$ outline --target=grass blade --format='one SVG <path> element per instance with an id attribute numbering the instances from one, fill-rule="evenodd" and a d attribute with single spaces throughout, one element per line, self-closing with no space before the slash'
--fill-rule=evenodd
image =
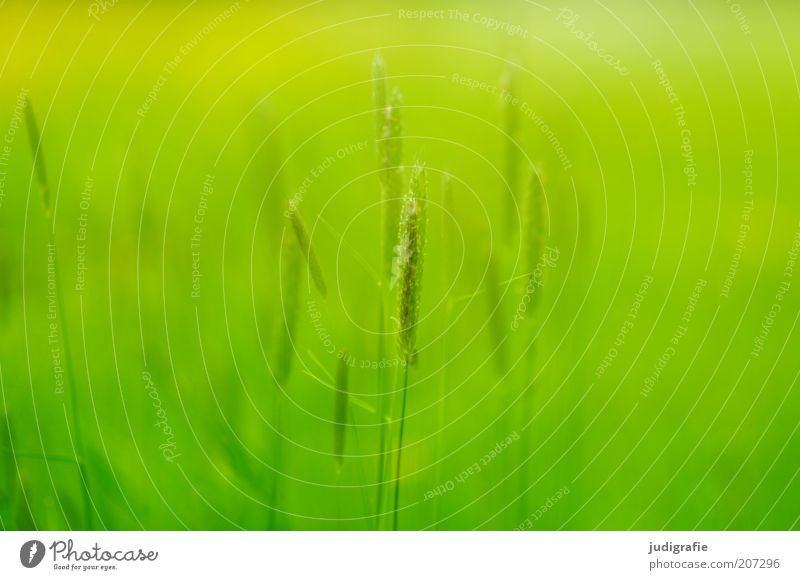
<path id="1" fill-rule="evenodd" d="M 64 303 L 61 280 L 59 273 L 55 232 L 50 227 L 50 250 L 52 254 L 55 282 L 55 294 L 57 310 L 57 319 L 60 323 L 60 332 L 63 348 L 69 395 L 69 407 L 72 426 L 71 434 L 74 434 L 75 446 L 78 457 L 76 463 L 81 481 L 80 486 L 83 493 L 83 499 L 86 522 L 86 529 L 92 529 L 94 514 L 91 498 L 90 486 L 87 471 L 83 462 L 86 455 L 77 400 L 77 384 L 73 367 L 65 307 Z M 41 153 L 41 136 L 35 119 L 30 101 L 28 99 L 26 109 L 26 123 L 34 158 L 35 170 L 42 192 L 45 214 L 50 219 L 51 212 L 47 174 L 43 157 Z"/>
<path id="2" fill-rule="evenodd" d="M 39 185 L 41 189 L 43 205 L 48 216 L 51 212 L 49 183 L 47 177 L 46 167 L 41 144 L 41 136 L 31 103 L 28 99 L 25 107 L 26 123 L 29 139 L 34 161 L 34 168 Z"/>
<path id="3" fill-rule="evenodd" d="M 286 236 L 281 248 L 283 273 L 281 281 L 281 288 L 283 299 L 283 311 L 276 328 L 276 339 L 274 377 L 278 385 L 284 385 L 290 374 L 293 361 L 295 357 L 293 339 L 297 322 L 300 299 L 300 277 L 302 256 L 295 237 Z"/>
<path id="4" fill-rule="evenodd" d="M 317 256 L 310 241 L 308 230 L 298 211 L 296 210 L 290 212 L 292 227 L 301 251 L 306 259 L 312 280 L 320 295 L 325 299 L 327 292 L 327 288 Z"/>
<path id="5" fill-rule="evenodd" d="M 489 332 L 492 342 L 491 347 L 495 352 L 494 359 L 497 373 L 502 376 L 507 372 L 506 329 L 507 318 L 505 317 L 503 305 L 503 290 L 506 286 L 501 283 L 498 273 L 497 259 L 493 254 L 489 254 L 487 261 L 487 279 L 485 296 L 487 309 L 489 314 Z"/>
<path id="6" fill-rule="evenodd" d="M 373 64 L 373 98 L 376 117 L 376 147 L 378 156 L 379 178 L 381 186 L 382 212 L 382 220 L 381 247 L 383 263 L 383 271 L 389 276 L 393 254 L 392 246 L 397 230 L 397 219 L 399 203 L 403 193 L 402 150 L 402 121 L 401 117 L 402 95 L 396 87 L 390 93 L 387 88 L 386 71 L 384 61 L 380 55 L 376 55 Z"/>

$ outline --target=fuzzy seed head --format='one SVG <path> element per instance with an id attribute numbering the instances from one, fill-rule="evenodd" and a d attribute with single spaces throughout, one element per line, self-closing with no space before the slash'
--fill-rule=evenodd
<path id="1" fill-rule="evenodd" d="M 387 84 L 385 63 L 377 54 L 373 63 L 373 100 L 376 117 L 376 146 L 378 162 L 378 175 L 381 187 L 382 213 L 382 225 L 381 240 L 383 269 L 386 275 L 390 273 L 392 257 L 392 241 L 397 232 L 398 225 L 397 220 L 400 200 L 403 194 L 402 141 L 402 121 L 401 117 L 402 95 L 397 86 L 389 93 Z"/>
<path id="2" fill-rule="evenodd" d="M 376 54 L 373 60 L 372 70 L 373 86 L 373 102 L 376 114 L 377 131 L 379 135 L 382 133 L 383 121 L 388 103 L 388 96 L 385 64 L 383 59 L 380 54 Z"/>
<path id="3" fill-rule="evenodd" d="M 409 190 L 403 201 L 399 227 L 398 260 L 398 344 L 401 356 L 408 361 L 413 361 L 415 357 L 416 326 L 418 321 L 421 286 L 426 238 L 426 212 L 427 178 L 423 165 L 417 164 L 412 173 Z"/>

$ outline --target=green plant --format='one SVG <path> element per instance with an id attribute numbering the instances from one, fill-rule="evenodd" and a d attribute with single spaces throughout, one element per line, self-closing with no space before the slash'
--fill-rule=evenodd
<path id="1" fill-rule="evenodd" d="M 276 343 L 273 373 L 275 388 L 272 396 L 274 425 L 273 430 L 271 456 L 273 464 L 273 475 L 269 495 L 268 529 L 275 529 L 276 507 L 279 494 L 280 472 L 283 453 L 282 413 L 281 409 L 284 398 L 284 389 L 290 376 L 295 356 L 295 331 L 297 324 L 300 299 L 300 278 L 302 259 L 300 245 L 296 236 L 284 236 L 281 248 L 281 279 L 282 311 L 274 330 Z"/>
<path id="2" fill-rule="evenodd" d="M 527 185 L 524 191 L 521 207 L 522 215 L 522 229 L 523 261 L 526 273 L 531 277 L 539 265 L 545 243 L 545 226 L 547 219 L 546 203 L 541 176 L 534 166 L 530 171 Z M 534 293 L 533 302 L 539 293 Z"/>
<path id="3" fill-rule="evenodd" d="M 58 317 L 62 323 L 60 336 L 64 352 L 64 364 L 68 382 L 69 404 L 72 427 L 71 438 L 74 442 L 76 455 L 75 460 L 78 468 L 84 504 L 84 512 L 86 520 L 86 529 L 92 529 L 93 513 L 89 478 L 85 465 L 86 455 L 85 446 L 77 400 L 77 383 L 73 369 L 66 313 L 64 306 L 57 259 L 55 229 L 53 223 L 48 225 L 55 277 L 55 289 Z M 25 106 L 27 128 L 34 161 L 34 166 L 38 182 L 41 189 L 45 214 L 50 222 L 52 210 L 50 203 L 50 189 L 42 149 L 42 138 L 29 100 Z"/>
<path id="4" fill-rule="evenodd" d="M 276 343 L 275 354 L 274 378 L 279 388 L 284 385 L 290 374 L 295 353 L 293 339 L 297 323 L 300 300 L 300 277 L 302 256 L 296 237 L 286 236 L 281 247 L 281 254 L 282 276 L 281 281 L 282 311 L 274 330 Z"/>
<path id="5" fill-rule="evenodd" d="M 291 224 L 301 251 L 306 260 L 312 281 L 320 295 L 325 299 L 327 292 L 327 288 L 319 261 L 310 240 L 309 232 L 298 210 L 290 211 L 290 218 Z"/>
<path id="6" fill-rule="evenodd" d="M 41 198 L 47 217 L 51 217 L 50 196 L 50 191 L 44 157 L 41 144 L 41 136 L 30 101 L 27 101 L 25 107 L 26 125 L 33 156 L 36 178 L 41 190 Z"/>
<path id="7" fill-rule="evenodd" d="M 523 257 L 526 284 L 522 292 L 528 293 L 530 288 L 536 287 L 533 279 L 543 253 L 545 237 L 546 207 L 541 177 L 535 166 L 530 172 L 522 203 L 522 233 Z M 531 333 L 524 335 L 530 342 L 526 359 L 524 380 L 525 392 L 520 401 L 523 420 L 523 428 L 528 424 L 527 419 L 534 404 L 535 389 L 533 383 L 533 377 L 535 370 L 535 345 Z M 526 497 L 528 479 L 525 475 L 527 472 L 529 448 L 529 438 L 522 434 L 520 444 L 520 465 L 521 473 L 518 479 L 520 487 L 520 520 L 528 516 Z M 535 309 L 539 302 L 540 288 L 535 289 L 526 312 L 527 319 L 532 320 Z"/>
<path id="8" fill-rule="evenodd" d="M 519 108 L 514 100 L 517 89 L 516 84 L 516 65 L 509 63 L 501 79 L 502 96 L 501 103 L 503 122 L 505 153 L 503 175 L 507 191 L 503 190 L 503 198 L 508 200 L 506 207 L 506 231 L 510 233 L 514 231 L 516 208 L 514 201 L 516 197 L 520 163 L 520 149 L 517 140 L 521 117 Z"/>
<path id="9" fill-rule="evenodd" d="M 372 74 L 373 102 L 375 113 L 376 146 L 381 197 L 381 231 L 380 236 L 381 274 L 378 284 L 378 310 L 377 359 L 379 363 L 386 360 L 387 347 L 386 326 L 389 281 L 391 276 L 397 230 L 398 205 L 403 193 L 402 140 L 402 128 L 401 115 L 402 95 L 395 86 L 389 94 L 384 60 L 377 53 L 373 60 Z M 383 503 L 386 465 L 386 451 L 389 426 L 386 398 L 387 371 L 380 368 L 377 372 L 378 414 L 381 423 L 378 450 L 378 466 L 376 500 L 376 527 L 380 527 L 380 515 Z"/>
<path id="10" fill-rule="evenodd" d="M 402 121 L 401 117 L 402 95 L 396 86 L 389 93 L 384 60 L 380 55 L 375 55 L 373 62 L 373 100 L 376 118 L 376 146 L 378 158 L 378 173 L 381 187 L 382 213 L 381 249 L 383 258 L 383 266 L 386 276 L 391 276 L 391 264 L 393 256 L 393 244 L 397 231 L 397 220 L 399 203 L 403 194 L 402 139 Z"/>
<path id="11" fill-rule="evenodd" d="M 426 213 L 427 179 L 424 166 L 416 164 L 412 173 L 408 193 L 403 200 L 398 237 L 398 298 L 397 303 L 398 345 L 399 353 L 404 360 L 414 362 L 416 358 L 416 335 L 419 310 L 426 235 Z"/>
<path id="12" fill-rule="evenodd" d="M 401 411 L 396 464 L 396 474 L 397 480 L 395 488 L 393 527 L 396 531 L 398 526 L 399 502 L 403 443 L 407 402 L 408 380 L 408 368 L 417 359 L 416 344 L 416 334 L 419 315 L 420 299 L 426 238 L 426 218 L 427 179 L 424 167 L 419 163 L 413 168 L 408 194 L 404 197 L 400 219 L 398 247 L 399 251 L 398 264 L 398 307 L 397 314 L 398 336 L 398 351 L 404 362 Z"/>

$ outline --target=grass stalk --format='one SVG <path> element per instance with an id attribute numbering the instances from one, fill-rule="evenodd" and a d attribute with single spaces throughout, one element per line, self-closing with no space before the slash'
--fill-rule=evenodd
<path id="1" fill-rule="evenodd" d="M 61 340 L 64 351 L 64 364 L 69 384 L 69 394 L 68 398 L 76 451 L 78 456 L 75 460 L 80 476 L 86 522 L 86 529 L 92 529 L 93 523 L 93 512 L 89 480 L 84 461 L 86 456 L 85 447 L 77 401 L 77 384 L 73 368 L 67 320 L 62 293 L 62 286 L 58 264 L 56 238 L 54 224 L 48 223 L 50 245 L 52 249 L 55 279 L 55 291 L 58 317 L 61 321 Z M 25 108 L 27 128 L 34 161 L 34 167 L 38 182 L 42 192 L 42 200 L 46 217 L 51 221 L 52 211 L 50 203 L 50 189 L 42 149 L 41 136 L 30 101 L 28 101 Z"/>
<path id="2" fill-rule="evenodd" d="M 454 205 L 451 175 L 446 171 L 442 174 L 441 191 L 441 203 L 444 210 L 442 214 L 441 235 L 442 258 L 441 281 L 443 289 L 446 293 L 445 304 L 445 329 L 450 327 L 453 304 L 452 294 L 448 290 L 451 284 L 454 273 L 452 253 L 448 251 L 451 242 L 457 234 L 451 224 L 454 217 Z M 447 397 L 448 375 L 450 352 L 447 331 L 442 336 L 442 365 L 440 373 L 440 378 L 438 398 L 438 413 L 437 417 L 438 435 L 435 440 L 435 452 L 436 466 L 433 471 L 434 475 L 433 488 L 440 483 L 443 468 L 442 461 L 445 446 L 443 444 L 447 413 Z M 433 504 L 433 521 L 438 523 L 441 507 L 441 498 Z"/>
<path id="3" fill-rule="evenodd" d="M 276 504 L 279 493 L 280 471 L 283 449 L 283 439 L 281 415 L 281 408 L 283 400 L 283 391 L 291 374 L 294 351 L 293 337 L 297 323 L 300 292 L 300 277 L 302 252 L 296 236 L 284 236 L 284 242 L 281 248 L 281 287 L 283 298 L 283 310 L 276 329 L 275 367 L 273 373 L 275 383 L 274 404 L 275 425 L 274 429 L 271 454 L 274 462 L 274 475 L 269 497 L 270 510 L 268 516 L 267 529 L 274 529 L 277 515 Z"/>
<path id="4" fill-rule="evenodd" d="M 401 479 L 402 455 L 404 437 L 408 384 L 408 370 L 409 364 L 404 365 L 404 376 L 402 394 L 401 415 L 398 440 L 398 445 L 396 457 L 396 481 L 394 497 L 393 522 L 393 530 L 398 531 L 399 515 L 400 483 Z"/>
<path id="5" fill-rule="evenodd" d="M 375 509 L 376 519 L 375 523 L 376 529 L 380 529 L 382 507 L 384 494 L 385 480 L 386 450 L 386 441 L 388 430 L 388 421 L 386 415 L 386 391 L 385 370 L 379 368 L 377 372 L 378 404 L 378 419 L 381 424 L 379 431 L 378 472 L 377 479 L 378 483 L 376 491 L 376 504 Z M 378 346 L 377 355 L 379 361 L 384 360 L 386 356 L 385 343 L 386 345 L 385 328 L 385 292 L 383 288 L 379 288 L 380 296 L 379 302 L 378 335 Z"/>
<path id="6" fill-rule="evenodd" d="M 376 118 L 376 145 L 378 160 L 378 173 L 381 189 L 382 211 L 381 246 L 383 267 L 387 278 L 391 275 L 391 268 L 393 256 L 393 245 L 397 232 L 398 205 L 403 195 L 402 138 L 402 120 L 401 115 L 402 95 L 396 87 L 389 91 L 385 64 L 380 55 L 375 55 L 373 62 L 373 101 Z"/>
<path id="7" fill-rule="evenodd" d="M 397 207 L 403 191 L 402 156 L 402 126 L 401 117 L 402 95 L 396 87 L 389 92 L 385 63 L 380 55 L 376 54 L 373 60 L 372 71 L 373 101 L 375 116 L 376 146 L 382 206 L 380 241 L 381 263 L 381 275 L 378 285 L 378 310 L 377 361 L 385 361 L 387 353 L 386 322 L 388 297 L 397 231 Z M 376 370 L 379 420 L 381 424 L 379 436 L 375 520 L 376 529 L 380 529 L 383 500 L 385 492 L 386 452 L 389 427 L 386 398 L 387 384 L 387 368 Z"/>
<path id="8" fill-rule="evenodd" d="M 405 428 L 408 382 L 408 366 L 416 361 L 416 333 L 418 321 L 426 235 L 426 213 L 427 179 L 424 167 L 417 163 L 412 173 L 408 192 L 403 201 L 399 230 L 398 288 L 398 308 L 397 312 L 398 334 L 398 350 L 404 362 L 404 375 L 398 443 L 393 523 L 393 529 L 397 530 L 402 460 L 403 439 Z"/>
<path id="9" fill-rule="evenodd" d="M 284 275 L 281 279 L 282 301 L 282 311 L 275 329 L 276 336 L 274 379 L 281 389 L 289 377 L 294 357 L 294 348 L 293 339 L 298 317 L 300 291 L 301 253 L 295 238 L 286 236 L 282 248 L 282 265 L 284 269 Z"/>
<path id="10" fill-rule="evenodd" d="M 538 266 L 543 252 L 545 239 L 546 207 L 541 177 L 535 168 L 532 168 L 522 202 L 522 224 L 524 263 L 530 279 Z M 535 345 L 532 341 L 528 347 L 523 382 L 526 391 L 520 402 L 522 409 L 522 421 L 521 428 L 525 426 L 535 402 L 535 389 L 532 383 L 535 370 Z M 519 478 L 519 500 L 520 506 L 519 521 L 523 521 L 529 514 L 527 495 L 529 464 L 525 463 Z M 526 431 L 520 434 L 520 461 L 527 462 L 530 449 L 530 432 Z M 539 293 L 538 289 L 531 298 L 528 315 L 531 320 L 539 300 Z M 528 326 L 534 326 L 532 322 Z"/>
<path id="11" fill-rule="evenodd" d="M 547 218 L 546 206 L 542 180 L 536 168 L 531 168 L 527 186 L 524 191 L 521 206 L 522 213 L 523 261 L 526 271 L 532 276 L 538 267 L 544 250 L 545 240 L 545 225 Z M 532 296 L 532 308 L 537 301 L 538 292 Z"/>

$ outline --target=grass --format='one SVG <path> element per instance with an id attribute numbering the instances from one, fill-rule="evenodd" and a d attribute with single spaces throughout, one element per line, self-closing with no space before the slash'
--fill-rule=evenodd
<path id="1" fill-rule="evenodd" d="M 30 145 L 33 153 L 34 167 L 36 177 L 41 193 L 42 204 L 49 219 L 51 215 L 50 189 L 43 152 L 41 144 L 41 136 L 33 110 L 32 105 L 28 99 L 25 108 L 25 112 L 26 126 Z"/>
<path id="2" fill-rule="evenodd" d="M 85 529 L 92 529 L 94 518 L 89 476 L 85 465 L 86 457 L 86 445 L 81 424 L 81 414 L 79 410 L 77 393 L 78 385 L 73 368 L 73 358 L 70 346 L 69 333 L 63 295 L 63 287 L 60 280 L 56 247 L 55 228 L 54 223 L 50 229 L 50 245 L 53 255 L 53 265 L 55 281 L 55 295 L 57 306 L 57 318 L 54 322 L 58 331 L 63 351 L 64 366 L 66 370 L 69 411 L 72 426 L 70 437 L 73 448 L 74 459 L 80 478 L 83 501 L 84 525 Z M 27 130 L 34 161 L 35 172 L 41 191 L 45 217 L 50 221 L 52 215 L 50 189 L 42 149 L 42 139 L 33 110 L 32 104 L 28 101 L 25 108 Z"/>
<path id="3" fill-rule="evenodd" d="M 267 529 L 276 529 L 277 508 L 279 501 L 280 471 L 283 467 L 282 462 L 284 442 L 282 408 L 285 403 L 284 390 L 288 383 L 295 358 L 295 344 L 301 294 L 300 278 L 303 254 L 296 230 L 295 234 L 286 236 L 280 248 L 281 256 L 281 276 L 280 283 L 281 297 L 281 315 L 276 317 L 278 322 L 275 326 L 275 348 L 273 373 L 274 387 L 269 389 L 273 393 L 274 422 L 270 454 L 273 467 L 269 498 L 270 509 L 267 521 Z M 301 233 L 307 236 L 304 224 L 300 223 Z M 310 254 L 310 243 L 306 251 Z"/>
<path id="4" fill-rule="evenodd" d="M 414 168 L 411 177 L 408 193 L 403 200 L 398 237 L 397 292 L 397 310 L 398 350 L 400 355 L 406 362 L 413 363 L 417 359 L 416 344 L 417 326 L 419 318 L 421 289 L 425 247 L 427 236 L 427 178 L 424 166 L 418 163 Z"/>
<path id="5" fill-rule="evenodd" d="M 546 241 L 547 215 L 547 208 L 542 181 L 542 177 L 536 168 L 531 168 L 528 177 L 521 206 L 522 214 L 522 239 L 525 272 L 532 275 L 539 265 Z M 535 294 L 533 300 L 533 307 L 539 295 Z"/>
<path id="6" fill-rule="evenodd" d="M 378 283 L 378 319 L 376 360 L 384 362 L 387 358 L 387 321 L 389 296 L 397 231 L 399 201 L 403 194 L 402 123 L 401 114 L 402 96 L 398 88 L 394 87 L 389 91 L 385 62 L 379 53 L 373 59 L 372 78 L 373 103 L 375 115 L 375 140 L 381 197 L 381 230 L 380 235 L 381 277 Z M 380 529 L 386 477 L 387 446 L 389 427 L 389 417 L 387 401 L 388 371 L 381 369 L 377 372 L 378 419 L 381 424 L 378 443 L 377 482 L 375 505 L 376 528 Z"/>
<path id="7" fill-rule="evenodd" d="M 373 98 L 376 120 L 376 143 L 382 206 L 382 222 L 381 243 L 384 268 L 387 276 L 391 275 L 391 264 L 394 257 L 393 249 L 397 231 L 399 202 L 403 195 L 404 184 L 403 175 L 402 100 L 401 91 L 396 86 L 389 90 L 385 63 L 382 57 L 378 54 L 374 57 L 372 75 Z"/>
<path id="8" fill-rule="evenodd" d="M 327 287 L 318 258 L 311 243 L 308 230 L 302 218 L 297 210 L 290 212 L 290 219 L 291 225 L 302 254 L 306 259 L 311 279 L 318 293 L 324 298 L 327 296 Z"/>
<path id="9" fill-rule="evenodd" d="M 276 345 L 274 357 L 274 380 L 282 388 L 288 379 L 295 357 L 294 351 L 295 347 L 293 342 L 298 321 L 301 295 L 300 277 L 303 255 L 296 237 L 287 236 L 281 248 L 282 277 L 280 286 L 282 299 L 281 303 L 282 311 L 275 326 L 275 341 Z"/>
<path id="10" fill-rule="evenodd" d="M 412 171 L 408 193 L 403 200 L 398 239 L 399 254 L 398 259 L 398 280 L 397 315 L 398 351 L 404 362 L 401 409 L 395 471 L 397 479 L 395 487 L 393 529 L 398 530 L 400 488 L 402 479 L 402 462 L 408 389 L 408 367 L 417 361 L 416 340 L 417 328 L 419 317 L 425 248 L 427 236 L 427 178 L 424 166 L 418 163 Z"/>
<path id="11" fill-rule="evenodd" d="M 527 340 L 523 382 L 525 392 L 521 400 L 521 426 L 528 431 L 522 434 L 520 444 L 520 463 L 524 465 L 521 470 L 522 474 L 519 480 L 519 518 L 522 522 L 530 513 L 528 498 L 530 479 L 527 475 L 532 467 L 529 456 L 531 448 L 529 443 L 534 435 L 528 428 L 528 417 L 535 413 L 535 397 L 536 387 L 533 382 L 536 366 L 536 345 L 533 337 L 535 333 L 535 310 L 541 299 L 542 288 L 535 288 L 535 292 L 530 295 L 530 284 L 538 267 L 541 271 L 540 262 L 545 245 L 547 214 L 542 179 L 537 168 L 531 168 L 522 200 L 522 227 L 521 231 L 525 271 L 526 275 L 522 298 L 523 303 L 528 301 L 522 326 L 524 335 Z"/>
<path id="12" fill-rule="evenodd" d="M 580 28 L 630 69 L 622 77 L 544 9 L 531 3 L 487 7 L 483 14 L 523 26 L 531 35 L 514 37 L 471 21 L 401 19 L 389 4 L 321 4 L 289 12 L 282 3 L 250 3 L 209 32 L 163 80 L 164 64 L 219 11 L 210 3 L 195 3 L 181 14 L 169 4 L 118 3 L 99 23 L 51 3 L 5 2 L 0 17 L 14 35 L 5 39 L 0 102 L 0 253 L 5 259 L 0 382 L 18 469 L 0 503 L 5 527 L 66 529 L 90 526 L 83 512 L 88 481 L 96 529 L 393 529 L 444 529 L 512 529 L 566 485 L 571 492 L 534 522 L 539 529 L 788 529 L 797 524 L 796 385 L 796 272 L 759 358 L 749 355 L 781 282 L 797 227 L 799 174 L 791 168 L 800 146 L 793 115 L 794 75 L 778 29 L 798 20 L 800 6 L 784 1 L 747 9 L 753 35 L 746 42 L 724 3 L 661 6 L 662 22 L 645 7 L 626 6 L 617 20 L 596 3 L 579 2 Z M 415 158 L 424 160 L 430 179 L 429 232 L 414 340 L 415 365 L 399 365 L 397 285 L 389 288 L 401 208 Z M 47 245 L 57 243 L 60 339 L 69 341 L 70 392 L 57 397 L 48 334 Z M 543 236 L 561 254 L 517 332 L 508 330 Z M 190 251 L 202 181 L 211 172 L 215 182 L 202 226 L 202 294 L 190 299 Z M 181 452 L 179 465 L 164 460 L 151 402 L 139 379 L 144 368 L 151 373 Z M 698 277 L 709 282 L 685 335 L 648 396 L 639 393 L 672 340 Z M 335 434 L 337 353 L 349 351 L 347 424 L 338 472 Z M 699 179 L 689 190 L 680 125 L 653 60 L 659 58 L 684 111 Z M 736 249 L 742 222 L 745 150 L 752 148 L 755 195 L 745 245 Z M 523 437 L 463 482 L 456 478 L 515 430 Z M 82 294 L 74 289 L 79 233 L 86 229 L 87 284 Z M 444 167 L 452 174 L 454 224 L 443 218 L 448 198 L 437 182 Z M 29 138 L 19 97 L 28 93 L 41 126 Z M 645 275 L 654 280 L 635 316 L 628 316 Z M 727 298 L 719 292 L 735 256 L 739 267 Z M 544 190 L 529 189 L 529 164 L 540 166 Z M 145 115 L 136 114 L 158 78 L 160 90 Z M 95 182 L 89 209 L 80 207 L 87 175 Z M 396 464 L 403 394 L 406 400 L 399 472 Z M 602 375 L 596 372 L 612 346 L 618 354 Z M 299 210 L 297 224 L 283 215 L 289 198 Z M 505 363 L 490 357 L 504 334 Z M 454 482 L 446 494 L 425 497 L 437 485 Z M 484 279 L 491 246 L 494 274 Z M 496 325 L 487 318 L 503 298 Z M 503 87 L 517 100 L 497 102 Z M 386 62 L 371 62 L 377 46 Z"/>

